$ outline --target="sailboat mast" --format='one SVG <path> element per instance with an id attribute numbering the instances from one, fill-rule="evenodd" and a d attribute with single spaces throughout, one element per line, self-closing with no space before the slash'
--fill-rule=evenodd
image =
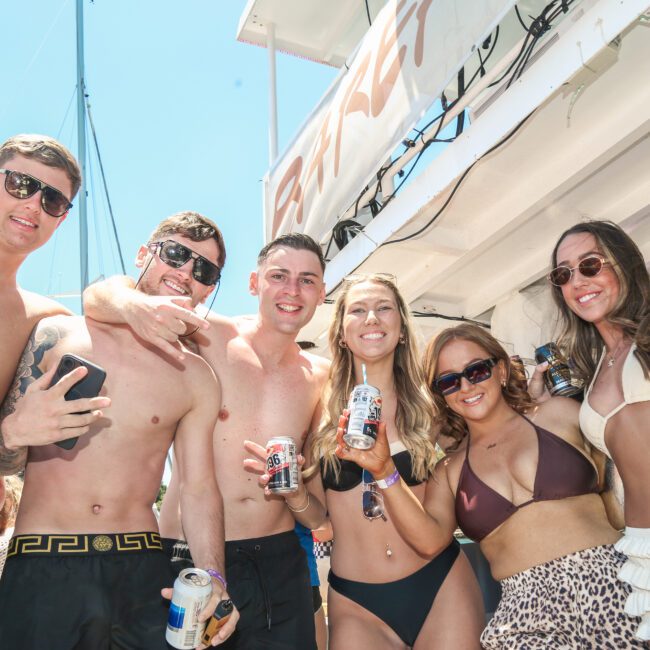
<path id="1" fill-rule="evenodd" d="M 76 0 L 77 74 L 77 114 L 78 136 L 78 160 L 82 174 L 82 182 L 78 197 L 80 232 L 80 293 L 82 293 L 88 284 L 88 236 L 87 213 L 86 180 L 86 138 L 85 105 L 84 56 L 83 0 Z"/>

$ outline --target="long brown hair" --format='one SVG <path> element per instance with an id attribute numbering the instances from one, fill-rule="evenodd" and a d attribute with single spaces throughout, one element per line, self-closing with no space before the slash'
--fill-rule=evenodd
<path id="1" fill-rule="evenodd" d="M 437 369 L 439 357 L 442 350 L 448 343 L 454 340 L 463 340 L 472 342 L 483 348 L 486 352 L 488 357 L 493 357 L 504 364 L 506 371 L 506 383 L 502 391 L 504 398 L 511 408 L 520 413 L 524 413 L 535 405 L 527 390 L 527 385 L 523 367 L 512 363 L 508 354 L 499 342 L 486 330 L 476 325 L 470 324 L 463 324 L 445 329 L 429 342 L 425 353 L 424 364 L 424 369 L 426 380 L 432 391 L 433 397 L 439 416 L 440 434 L 453 438 L 456 442 L 455 449 L 469 432 L 465 420 L 447 406 L 444 396 L 432 387 L 437 374 Z"/>
<path id="2" fill-rule="evenodd" d="M 311 448 L 311 466 L 308 471 L 312 472 L 323 457 L 326 471 L 339 475 L 340 463 L 334 452 L 336 445 L 336 433 L 339 416 L 346 407 L 351 392 L 355 384 L 353 356 L 349 348 L 340 346 L 343 333 L 343 321 L 348 293 L 353 286 L 366 281 L 378 283 L 390 289 L 395 298 L 401 319 L 401 340 L 395 350 L 393 368 L 397 404 L 395 422 L 401 440 L 411 455 L 414 475 L 419 480 L 424 480 L 431 472 L 435 463 L 435 446 L 431 436 L 434 413 L 433 401 L 427 389 L 419 362 L 419 356 L 413 328 L 407 306 L 392 278 L 382 274 L 370 274 L 346 279 L 334 307 L 334 317 L 329 329 L 329 344 L 332 360 L 323 399 L 324 409 L 321 425 L 315 435 Z"/>
<path id="3" fill-rule="evenodd" d="M 565 238 L 573 234 L 584 233 L 593 235 L 601 253 L 610 263 L 619 283 L 619 294 L 617 302 L 607 318 L 609 322 L 621 328 L 625 336 L 633 340 L 637 346 L 635 354 L 641 364 L 646 378 L 650 378 L 650 279 L 643 256 L 634 241 L 617 225 L 609 221 L 588 221 L 574 225 L 561 235 L 552 253 L 551 264 L 554 269 L 557 265 L 557 251 Z M 594 324 L 584 321 L 571 310 L 563 298 L 561 287 L 552 285 L 552 296 L 561 314 L 562 330 L 557 343 L 572 361 L 579 377 L 588 383 L 593 378 L 598 360 L 602 353 L 604 344 Z"/>

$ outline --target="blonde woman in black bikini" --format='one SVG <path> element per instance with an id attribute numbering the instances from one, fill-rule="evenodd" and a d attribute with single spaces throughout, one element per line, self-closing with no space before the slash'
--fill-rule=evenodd
<path id="1" fill-rule="evenodd" d="M 622 610 L 629 590 L 615 577 L 625 558 L 612 547 L 621 535 L 610 525 L 600 496 L 597 471 L 586 452 L 578 424 L 578 404 L 570 399 L 552 398 L 536 408 L 526 391 L 523 373 L 512 366 L 505 350 L 488 332 L 470 324 L 444 330 L 428 347 L 425 360 L 426 373 L 440 414 L 441 433 L 456 440 L 459 448 L 436 467 L 433 484 L 421 506 L 403 480 L 383 491 L 384 500 L 399 533 L 421 551 L 446 544 L 457 525 L 470 537 L 478 541 L 496 579 L 502 583 L 502 600 L 480 639 L 485 649 L 531 650 L 541 648 L 593 650 L 646 647 L 633 638 L 634 623 Z M 372 454 L 346 449 L 341 442 L 338 453 L 363 465 L 380 479 L 392 473 L 394 465 L 386 449 L 385 439 L 381 436 Z"/>
<path id="2" fill-rule="evenodd" d="M 553 285 L 553 295 L 562 315 L 563 331 L 558 342 L 575 364 L 578 373 L 588 387 L 580 412 L 581 429 L 592 444 L 613 459 L 623 482 L 626 532 L 616 548 L 630 557 L 618 576 L 634 587 L 625 609 L 630 615 L 643 617 L 637 632 L 639 638 L 650 641 L 650 297 L 650 280 L 643 256 L 631 238 L 618 226 L 610 222 L 593 221 L 577 224 L 561 235 L 552 255 L 552 269 L 549 279 Z"/>
<path id="3" fill-rule="evenodd" d="M 323 422 L 311 446 L 316 474 L 308 483 L 309 490 L 326 502 L 334 533 L 328 603 L 331 650 L 368 649 L 477 650 L 484 619 L 480 591 L 469 562 L 450 535 L 442 544 L 423 544 L 405 539 L 396 523 L 397 514 L 388 502 L 381 515 L 381 493 L 391 480 L 404 481 L 417 504 L 425 500 L 434 483 L 431 473 L 435 462 L 434 443 L 431 437 L 433 405 L 417 360 L 417 349 L 405 302 L 390 277 L 379 274 L 347 279 L 337 300 L 329 337 L 332 365 L 325 393 Z M 362 383 L 362 362 L 366 367 L 368 383 L 381 390 L 385 448 L 397 473 L 374 486 L 373 476 L 351 461 L 336 457 L 338 422 L 354 384 Z"/>

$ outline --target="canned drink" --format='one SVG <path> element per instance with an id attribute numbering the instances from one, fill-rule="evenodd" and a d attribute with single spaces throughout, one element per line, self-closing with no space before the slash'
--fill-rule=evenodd
<path id="1" fill-rule="evenodd" d="M 206 623 L 198 623 L 198 617 L 209 601 L 212 591 L 212 585 L 210 575 L 202 569 L 188 568 L 181 571 L 174 583 L 172 599 L 170 605 L 166 633 L 166 639 L 169 644 L 180 650 L 188 650 L 196 648 L 200 643 Z"/>
<path id="2" fill-rule="evenodd" d="M 378 388 L 365 384 L 354 386 L 348 405 L 349 412 L 348 426 L 343 438 L 348 446 L 359 449 L 369 449 L 375 446 L 378 426 L 381 414 L 381 394 Z"/>
<path id="3" fill-rule="evenodd" d="M 580 391 L 580 387 L 574 385 L 571 380 L 571 373 L 569 365 L 559 350 L 558 346 L 554 342 L 550 342 L 535 349 L 535 359 L 537 363 L 548 362 L 549 365 L 547 370 L 544 374 L 546 385 L 551 395 L 569 396 L 574 395 Z"/>
<path id="4" fill-rule="evenodd" d="M 266 449 L 267 459 L 267 472 L 269 475 L 268 487 L 271 492 L 277 494 L 286 494 L 298 491 L 298 466 L 296 446 L 292 437 L 274 437 L 268 441 Z"/>

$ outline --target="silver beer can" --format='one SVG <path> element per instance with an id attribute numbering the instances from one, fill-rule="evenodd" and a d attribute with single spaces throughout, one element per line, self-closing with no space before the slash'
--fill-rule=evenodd
<path id="1" fill-rule="evenodd" d="M 381 395 L 380 390 L 367 384 L 362 384 L 354 387 L 348 405 L 349 413 L 348 426 L 343 438 L 348 446 L 359 449 L 369 449 L 374 447 L 376 441 L 378 426 L 381 414 Z"/>
<path id="2" fill-rule="evenodd" d="M 210 576 L 205 570 L 194 568 L 188 568 L 181 571 L 174 583 L 172 600 L 170 604 L 166 634 L 166 639 L 169 644 L 180 650 L 189 650 L 197 648 L 207 622 L 199 623 L 198 617 L 209 601 L 212 591 L 212 584 Z"/>

